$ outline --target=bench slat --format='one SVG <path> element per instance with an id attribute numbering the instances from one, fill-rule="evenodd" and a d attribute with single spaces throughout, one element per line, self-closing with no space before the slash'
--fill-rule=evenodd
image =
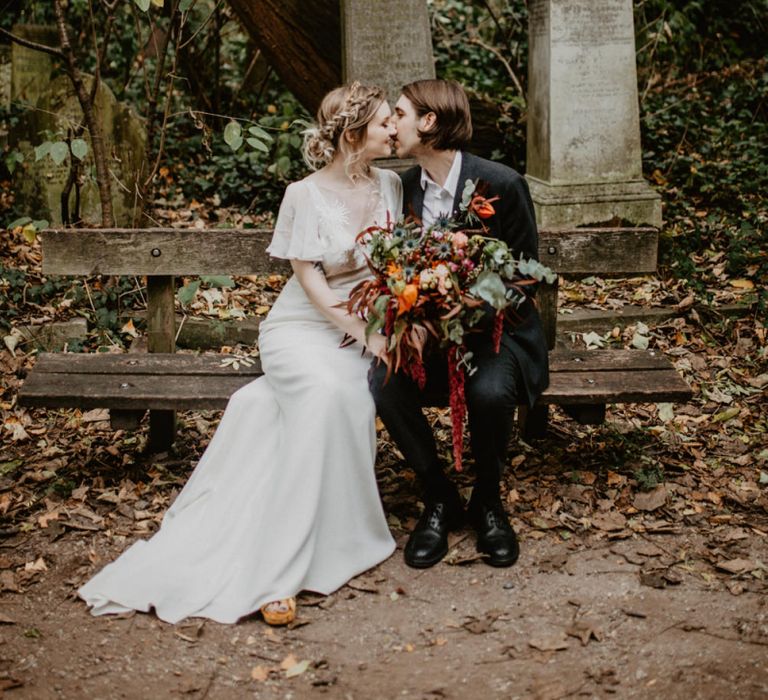
<path id="1" fill-rule="evenodd" d="M 219 229 L 193 230 L 156 228 L 152 229 L 51 229 L 41 233 L 43 256 L 43 274 L 80 275 L 156 275 L 179 276 L 196 274 L 213 275 L 251 275 L 291 271 L 287 261 L 274 260 L 265 252 L 273 234 L 271 230 L 243 229 Z"/>
<path id="2" fill-rule="evenodd" d="M 210 409 L 223 408 L 232 392 L 261 374 L 260 364 L 236 369 L 221 364 L 223 357 L 212 355 L 126 354 L 50 354 L 42 354 L 19 392 L 19 400 L 23 405 L 91 408 Z M 541 404 L 590 404 L 631 402 L 688 401 L 692 392 L 665 357 L 642 351 L 605 350 L 576 353 L 560 351 L 553 353 L 550 385 L 541 398 Z"/>
<path id="3" fill-rule="evenodd" d="M 67 353 L 41 353 L 36 360 L 33 373 L 59 373 L 97 375 L 104 374 L 147 374 L 161 377 L 169 374 L 186 375 L 233 375 L 260 376 L 262 373 L 259 358 L 252 358 L 255 365 L 248 367 L 242 364 L 237 371 L 230 366 L 222 363 L 229 355 L 206 355 L 155 353 L 122 353 L 118 354 L 106 353 L 83 354 Z"/>
<path id="4" fill-rule="evenodd" d="M 170 276 L 227 274 L 244 275 L 290 272 L 289 263 L 271 258 L 266 252 L 273 231 L 264 229 L 153 229 L 52 229 L 41 232 L 44 274 L 79 275 L 166 275 Z M 539 232 L 539 253 L 541 261 L 557 272 L 567 274 L 588 274 L 601 272 L 611 275 L 650 273 L 655 271 L 658 231 L 652 228 L 600 228 Z M 606 261 L 610 261 L 610 269 L 606 272 Z"/>
<path id="5" fill-rule="evenodd" d="M 208 355 L 151 353 L 147 354 L 129 353 L 114 354 L 110 353 L 87 354 L 63 353 L 41 353 L 36 360 L 34 372 L 103 374 L 116 373 L 147 374 L 231 374 L 233 370 L 223 362 L 228 355 Z M 670 362 L 663 354 L 652 351 L 612 349 L 581 351 L 557 349 L 550 353 L 550 372 L 585 372 L 611 370 L 619 371 L 662 370 L 671 368 Z M 251 367 L 241 366 L 239 373 L 257 376 L 261 373 L 259 358 L 254 358 L 255 364 Z"/>
<path id="6" fill-rule="evenodd" d="M 152 375 L 88 374 L 38 373 L 33 372 L 27 377 L 18 400 L 26 406 L 90 409 L 95 408 L 187 410 L 223 409 L 232 393 L 255 378 L 251 375 Z"/>
<path id="7" fill-rule="evenodd" d="M 572 372 L 555 372 L 550 374 L 550 385 L 544 393 L 540 402 L 550 404 L 589 404 L 612 403 L 653 402 L 685 402 L 691 398 L 691 391 L 687 384 L 673 368 L 665 370 Z"/>

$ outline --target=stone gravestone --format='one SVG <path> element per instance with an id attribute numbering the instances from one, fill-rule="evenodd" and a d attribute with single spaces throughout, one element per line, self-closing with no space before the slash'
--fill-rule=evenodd
<path id="1" fill-rule="evenodd" d="M 532 0 L 529 5 L 529 69 L 527 175 L 540 226 L 551 229 L 620 220 L 659 227 L 662 221 L 660 196 L 642 179 L 639 116 L 632 0 Z"/>
<path id="2" fill-rule="evenodd" d="M 17 201 L 23 211 L 34 218 L 46 219 L 53 225 L 61 225 L 61 196 L 69 175 L 69 158 L 58 166 L 47 156 L 36 162 L 34 150 L 42 141 L 61 139 L 82 120 L 82 111 L 68 76 L 60 76 L 52 81 L 39 95 L 35 109 L 27 111 L 11 134 L 11 139 L 24 156 L 24 165 L 16 170 Z M 132 109 L 119 103 L 108 86 L 101 82 L 97 91 L 95 111 L 101 125 L 106 147 L 109 168 L 113 176 L 111 184 L 115 225 L 129 227 L 133 225 L 137 173 L 144 154 L 146 134 L 140 119 Z M 101 210 L 89 137 L 86 130 L 83 137 L 90 146 L 83 167 L 85 178 L 80 190 L 80 217 L 88 223 L 99 224 L 101 220 Z M 70 197 L 70 212 L 74 211 L 74 189 Z M 86 83 L 90 85 L 90 78 L 86 77 Z"/>
<path id="3" fill-rule="evenodd" d="M 11 51 L 12 72 L 11 85 L 11 100 L 35 105 L 39 97 L 49 84 L 54 66 L 54 59 L 51 55 L 13 43 Z M 12 33 L 17 36 L 41 44 L 55 47 L 59 46 L 58 34 L 55 28 L 43 25 L 29 25 L 17 24 L 12 29 Z"/>
<path id="4" fill-rule="evenodd" d="M 5 109 L 9 108 L 11 104 L 11 73 L 12 69 L 11 56 L 11 49 L 9 46 L 0 44 L 0 108 Z"/>
<path id="5" fill-rule="evenodd" d="M 384 3 L 373 3 L 368 0 L 341 0 L 343 81 L 347 82 L 355 80 L 384 87 L 391 105 L 396 101 L 403 85 L 416 80 L 435 77 L 435 72 L 428 12 L 426 0 L 400 0 Z M 410 166 L 413 161 L 403 161 L 393 158 L 380 161 L 382 166 L 400 170 Z"/>

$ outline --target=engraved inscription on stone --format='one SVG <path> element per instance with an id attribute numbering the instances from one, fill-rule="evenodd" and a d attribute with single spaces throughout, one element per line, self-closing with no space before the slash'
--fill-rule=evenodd
<path id="1" fill-rule="evenodd" d="M 548 33 L 549 25 L 549 2 L 546 0 L 532 0 L 529 4 L 529 26 L 532 37 L 540 37 L 544 36 Z"/>
<path id="2" fill-rule="evenodd" d="M 53 60 L 50 55 L 13 43 L 11 51 L 12 61 L 11 96 L 12 100 L 23 102 L 34 105 L 50 81 L 51 74 L 53 67 Z M 37 25 L 15 25 L 11 31 L 14 35 L 49 46 L 58 46 L 56 30 L 52 27 Z"/>
<path id="3" fill-rule="evenodd" d="M 571 225 L 609 220 L 616 216 L 632 221 L 657 224 L 661 222 L 659 199 L 642 181 L 639 113 L 632 4 L 632 0 L 533 0 L 530 4 L 527 170 L 540 224 Z M 629 210 L 617 201 L 634 201 Z M 641 200 L 650 204 L 636 204 Z"/>
<path id="4" fill-rule="evenodd" d="M 551 183 L 606 182 L 641 178 L 640 149 L 632 9 L 629 0 L 551 0 L 544 3 L 549 7 L 551 31 L 548 37 L 536 34 L 532 25 L 532 57 L 548 60 L 549 65 L 537 66 L 532 75 L 532 110 L 548 99 L 549 133 L 545 145 L 537 144 L 537 155 L 547 159 L 546 166 L 538 169 Z M 546 16 L 537 3 L 537 21 L 546 21 Z M 534 161 L 528 171 L 540 178 Z M 538 142 L 544 136 L 535 129 Z M 543 51 L 542 42 L 549 51 Z"/>
<path id="5" fill-rule="evenodd" d="M 10 47 L 3 45 L 0 48 L 0 106 L 7 108 L 11 103 L 11 85 L 12 75 L 11 52 Z"/>
<path id="6" fill-rule="evenodd" d="M 345 80 L 358 80 L 384 86 L 390 99 L 396 99 L 401 85 L 418 79 L 435 77 L 426 3 L 422 0 L 401 0 L 391 3 L 372 3 L 362 0 L 343 0 L 344 68 Z"/>
<path id="7" fill-rule="evenodd" d="M 50 83 L 40 96 L 36 109 L 25 113 L 13 133 L 14 141 L 25 156 L 24 165 L 15 172 L 19 209 L 38 218 L 44 218 L 56 225 L 61 224 L 61 196 L 70 173 L 69 158 L 58 166 L 48 157 L 35 161 L 34 148 L 45 139 L 43 132 L 49 132 L 56 141 L 73 135 L 82 118 L 82 113 L 70 82 L 66 76 L 61 76 Z M 136 173 L 144 151 L 146 135 L 140 121 L 133 111 L 117 102 L 111 91 L 104 83 L 100 83 L 95 102 L 95 111 L 100 122 L 107 152 L 109 170 L 112 177 L 112 201 L 116 225 L 133 226 L 133 210 Z M 95 176 L 89 135 L 86 131 L 82 137 L 89 143 L 89 150 L 83 165 L 84 176 L 80 193 L 80 216 L 89 223 L 99 223 L 101 219 L 101 208 Z M 70 208 L 74 202 L 73 193 L 70 198 Z"/>

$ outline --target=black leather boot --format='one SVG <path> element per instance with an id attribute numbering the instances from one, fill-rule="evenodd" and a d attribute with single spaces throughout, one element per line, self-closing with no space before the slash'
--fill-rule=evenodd
<path id="1" fill-rule="evenodd" d="M 493 566 L 506 567 L 513 565 L 519 557 L 519 547 L 516 535 L 511 525 L 500 501 L 492 504 L 477 501 L 471 502 L 468 511 L 468 518 L 477 533 L 477 551 L 487 555 L 486 561 Z"/>
<path id="2" fill-rule="evenodd" d="M 409 538 L 404 551 L 404 558 L 407 565 L 416 568 L 427 568 L 439 563 L 448 551 L 448 533 L 462 526 L 464 519 L 464 509 L 458 493 L 453 494 L 427 502 L 423 513 Z"/>

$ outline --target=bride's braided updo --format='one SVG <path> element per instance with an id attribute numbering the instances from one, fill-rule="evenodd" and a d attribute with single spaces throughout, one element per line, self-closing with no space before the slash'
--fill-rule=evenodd
<path id="1" fill-rule="evenodd" d="M 365 146 L 365 139 L 367 127 L 385 98 L 383 89 L 375 86 L 365 86 L 356 81 L 351 84 L 334 89 L 325 96 L 318 110 L 316 119 L 317 124 L 303 132 L 304 136 L 303 156 L 310 169 L 317 170 L 332 161 L 337 153 L 342 154 L 346 172 L 354 179 L 364 174 L 364 169 L 360 164 L 360 158 Z M 345 133 L 349 134 L 349 138 L 344 138 Z"/>

